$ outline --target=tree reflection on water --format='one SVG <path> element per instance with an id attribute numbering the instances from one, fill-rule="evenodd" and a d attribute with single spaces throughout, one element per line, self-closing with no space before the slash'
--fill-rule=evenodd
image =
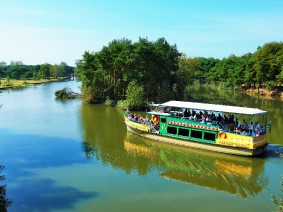
<path id="1" fill-rule="evenodd" d="M 5 212 L 6 212 L 8 207 L 12 204 L 12 200 L 7 198 L 6 197 L 6 185 L 4 184 L 5 185 L 0 185 L 0 211 Z M 5 180 L 5 176 L 3 175 L 0 175 L 0 182 L 1 181 Z M 4 166 L 2 165 L 0 165 L 0 174 L 2 174 L 1 173 L 4 168 Z"/>

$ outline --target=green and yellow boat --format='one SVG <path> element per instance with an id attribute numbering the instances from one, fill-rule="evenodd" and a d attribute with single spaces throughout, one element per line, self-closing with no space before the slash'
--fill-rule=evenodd
<path id="1" fill-rule="evenodd" d="M 267 146 L 268 145 L 266 135 L 271 126 L 267 121 L 267 112 L 259 109 L 251 108 L 202 103 L 178 101 L 171 101 L 161 104 L 148 104 L 147 114 L 145 118 L 138 114 L 131 114 L 128 110 L 124 116 L 128 131 L 149 139 L 162 142 L 183 146 L 230 154 L 246 156 L 256 156 L 264 153 Z"/>

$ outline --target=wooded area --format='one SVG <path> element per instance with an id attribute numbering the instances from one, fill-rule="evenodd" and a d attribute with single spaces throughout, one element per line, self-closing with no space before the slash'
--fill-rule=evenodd
<path id="1" fill-rule="evenodd" d="M 24 64 L 20 61 L 11 61 L 11 62 L 8 66 L 6 62 L 0 62 L 0 78 L 21 79 L 27 80 L 30 79 L 36 80 L 43 79 L 55 78 L 62 77 L 70 79 L 74 74 L 74 67 L 68 66 L 64 61 L 59 64 L 52 65 L 47 63 L 39 65 L 26 65 Z"/>
<path id="2" fill-rule="evenodd" d="M 134 43 L 128 39 L 114 40 L 107 45 L 109 46 L 104 46 L 101 51 L 91 53 L 87 52 L 83 54 L 82 59 L 77 61 L 76 75 L 82 82 L 83 94 L 87 100 L 92 101 L 100 100 L 101 101 L 108 100 L 119 101 L 128 106 L 140 106 L 147 102 L 162 102 L 171 99 L 182 100 L 185 87 L 194 83 L 203 84 L 215 83 L 224 89 L 237 89 L 243 86 L 248 88 L 262 86 L 272 90 L 274 86 L 283 83 L 283 42 L 271 42 L 259 47 L 255 53 L 248 53 L 241 56 L 230 55 L 229 57 L 221 59 L 198 57 L 189 57 L 180 53 L 175 45 L 171 45 L 163 38 L 159 38 L 154 43 L 145 38 L 140 38 L 139 41 Z"/>

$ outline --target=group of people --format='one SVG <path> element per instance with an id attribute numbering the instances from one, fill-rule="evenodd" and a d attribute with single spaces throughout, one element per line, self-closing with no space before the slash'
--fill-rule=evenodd
<path id="1" fill-rule="evenodd" d="M 186 119 L 196 121 L 200 121 L 204 123 L 207 122 L 217 121 L 220 122 L 226 122 L 226 123 L 231 121 L 232 122 L 234 121 L 234 117 L 235 116 L 231 115 L 228 117 L 225 115 L 222 116 L 219 112 L 217 116 L 212 112 L 211 114 L 210 114 L 206 112 L 200 112 L 198 113 L 193 110 L 192 112 L 185 110 L 182 114 L 182 119 Z"/>
<path id="2" fill-rule="evenodd" d="M 254 135 L 252 136 L 256 137 L 265 133 L 263 128 L 259 123 L 257 120 L 255 123 L 252 122 L 248 125 L 244 118 L 242 123 L 236 126 L 235 132 L 238 134 L 245 135 Z"/>
<path id="3" fill-rule="evenodd" d="M 143 124 L 150 125 L 152 122 L 148 115 L 146 115 L 146 118 L 143 118 L 141 114 L 131 114 L 131 112 L 128 116 L 128 118 L 132 121 L 137 122 Z"/>
<path id="4" fill-rule="evenodd" d="M 156 130 L 159 130 L 159 121 L 155 122 L 154 122 L 150 119 L 148 115 L 147 114 L 145 118 L 143 118 L 141 114 L 135 114 L 135 113 L 133 114 L 129 112 L 131 111 L 127 110 L 127 112 L 126 112 L 130 121 L 136 122 L 138 123 L 147 125 Z"/>

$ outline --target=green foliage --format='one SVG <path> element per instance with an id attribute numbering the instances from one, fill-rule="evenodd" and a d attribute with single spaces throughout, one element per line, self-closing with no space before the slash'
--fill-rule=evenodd
<path id="1" fill-rule="evenodd" d="M 126 39 L 114 40 L 107 45 L 109 46 L 104 46 L 101 51 L 91 53 L 85 52 L 81 60 L 76 61 L 76 77 L 82 81 L 82 89 L 85 99 L 93 101 L 105 101 L 107 97 L 115 102 L 126 99 L 129 91 L 128 89 L 129 83 L 135 81 L 137 86 L 143 85 L 145 99 L 150 102 L 162 102 L 171 99 L 182 100 L 184 96 L 184 91 L 187 85 L 218 84 L 220 89 L 238 89 L 245 85 L 246 87 L 266 85 L 270 89 L 279 83 L 283 83 L 283 54 L 281 42 L 274 42 L 268 43 L 258 49 L 254 54 L 250 53 L 240 56 L 231 55 L 221 60 L 213 58 L 208 58 L 200 57 L 192 58 L 178 52 L 176 45 L 171 45 L 163 38 L 159 38 L 154 43 L 145 38 L 140 38 L 138 42 L 134 43 L 130 40 Z M 55 66 L 54 69 L 59 68 Z"/>
<path id="2" fill-rule="evenodd" d="M 11 82 L 9 77 L 7 77 L 6 81 L 4 81 L 3 85 L 6 86 L 13 86 L 13 82 Z"/>
<path id="3" fill-rule="evenodd" d="M 274 81 L 278 75 L 279 75 L 282 70 L 283 62 L 283 43 L 281 42 L 271 42 L 266 44 L 262 47 L 259 47 L 258 49 L 253 56 L 254 66 L 254 68 L 256 72 L 256 76 L 257 82 L 261 84 L 270 81 Z"/>
<path id="4" fill-rule="evenodd" d="M 274 81 L 270 81 L 266 82 L 266 88 L 269 90 L 274 90 L 276 86 L 276 82 Z"/>
<path id="5" fill-rule="evenodd" d="M 163 37 L 154 42 L 151 42 L 141 37 L 138 42 L 134 43 L 127 39 L 113 40 L 108 46 L 104 46 L 101 51 L 93 53 L 85 52 L 82 59 L 76 62 L 76 75 L 82 82 L 83 91 L 88 91 L 88 93 L 84 92 L 84 96 L 91 95 L 96 99 L 105 100 L 107 96 L 115 101 L 123 100 L 125 99 L 129 83 L 135 81 L 142 85 L 146 85 L 144 88 L 145 96 L 152 101 L 160 101 L 163 96 L 163 89 L 164 84 L 169 86 L 171 88 L 174 84 L 178 67 L 178 59 L 180 55 L 175 45 L 171 46 Z"/>
<path id="6" fill-rule="evenodd" d="M 124 110 L 128 108 L 129 108 L 129 106 L 126 100 L 121 100 L 117 102 L 117 107 L 123 109 Z"/>
<path id="7" fill-rule="evenodd" d="M 283 84 L 283 65 L 282 65 L 280 74 L 277 75 L 276 78 L 279 84 Z"/>
<path id="8" fill-rule="evenodd" d="M 0 62 L 0 78 L 3 77 L 8 77 L 12 79 L 34 79 L 34 80 L 50 78 L 51 77 L 55 78 L 62 77 L 70 79 L 74 74 L 74 67 L 71 67 L 67 65 L 67 64 L 63 62 L 59 65 L 54 64 L 56 65 L 53 66 L 49 64 L 35 65 L 24 65 L 22 62 L 18 61 L 11 61 L 10 65 L 8 65 L 4 62 Z"/>
<path id="9" fill-rule="evenodd" d="M 114 101 L 112 100 L 108 97 L 107 96 L 104 104 L 107 106 L 114 106 Z"/>
<path id="10" fill-rule="evenodd" d="M 127 89 L 126 94 L 126 100 L 127 104 L 130 109 L 138 110 L 143 108 L 146 106 L 147 102 L 145 98 L 145 94 L 144 87 L 140 85 L 138 85 L 137 81 L 133 80 L 135 81 L 130 82 Z"/>
<path id="11" fill-rule="evenodd" d="M 5 212 L 9 210 L 6 209 L 12 204 L 12 200 L 7 198 L 6 197 L 6 185 L 2 185 L 1 183 L 0 188 L 0 210 L 1 212 Z M 5 176 L 1 175 L 0 176 L 0 181 L 1 181 L 5 180 Z M 0 175 L 1 173 L 4 168 L 4 166 L 0 165 Z"/>

